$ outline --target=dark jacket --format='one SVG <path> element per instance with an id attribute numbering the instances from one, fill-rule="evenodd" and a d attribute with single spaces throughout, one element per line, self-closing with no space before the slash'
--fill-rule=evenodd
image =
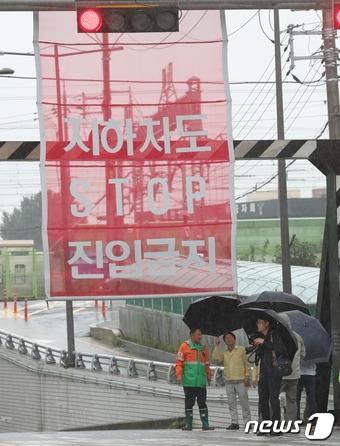
<path id="1" fill-rule="evenodd" d="M 287 350 L 283 342 L 281 335 L 277 329 L 272 329 L 274 330 L 270 330 L 264 338 L 264 343 L 257 349 L 256 356 L 256 362 L 261 361 L 260 372 L 266 370 L 270 372 L 273 367 L 273 350 L 277 358 L 280 356 L 288 356 Z"/>

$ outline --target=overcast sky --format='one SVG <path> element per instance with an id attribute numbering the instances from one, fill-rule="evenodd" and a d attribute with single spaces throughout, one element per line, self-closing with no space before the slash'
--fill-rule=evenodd
<path id="1" fill-rule="evenodd" d="M 264 10 L 259 14 L 255 11 L 227 12 L 227 23 L 229 36 L 229 76 L 231 82 L 254 81 L 266 82 L 274 79 L 274 44 L 269 40 L 273 38 L 272 13 Z M 293 74 L 302 81 L 314 83 L 300 84 L 294 81 L 291 75 L 285 76 L 289 69 L 288 49 L 282 59 L 284 79 L 291 82 L 284 85 L 286 132 L 286 138 L 304 139 L 313 138 L 320 134 L 327 121 L 326 99 L 324 82 L 314 82 L 321 77 L 323 70 L 320 60 L 297 62 Z M 29 56 L 1 56 L 0 61 L 0 68 L 9 67 L 14 68 L 16 76 L 34 79 L 18 79 L 0 78 L 0 140 L 39 140 L 39 134 L 37 117 L 34 58 Z M 233 134 L 235 139 L 276 139 L 275 104 L 275 86 L 270 84 L 248 84 L 246 85 L 231 85 L 233 105 Z M 4 210 L 10 211 L 20 203 L 22 197 L 40 190 L 38 163 L 0 162 L 0 212 Z M 32 41 L 33 26 L 31 13 L 8 13 L 0 12 L 0 51 L 33 52 Z M 276 171 L 276 163 L 271 161 L 236 162 L 235 181 L 235 196 L 240 196 L 269 179 Z M 320 187 L 324 185 L 324 179 L 308 162 L 298 161 L 288 168 L 289 188 L 300 189 L 303 196 L 310 196 L 312 187 Z M 285 31 L 289 24 L 300 25 L 299 30 L 321 29 L 321 16 L 316 12 L 299 12 L 281 11 L 282 49 L 286 46 L 288 39 Z M 310 55 L 318 51 L 321 45 L 321 36 L 300 36 L 295 38 L 295 55 Z M 276 181 L 273 181 L 262 190 L 276 189 Z M 321 137 L 328 138 L 327 128 Z"/>

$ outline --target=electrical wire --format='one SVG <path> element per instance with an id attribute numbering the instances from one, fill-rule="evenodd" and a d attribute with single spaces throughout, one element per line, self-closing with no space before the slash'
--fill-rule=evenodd
<path id="1" fill-rule="evenodd" d="M 258 19 L 259 25 L 261 29 L 262 32 L 269 41 L 274 44 L 275 43 L 274 39 L 272 39 L 268 36 L 263 27 L 261 20 L 261 10 L 258 10 Z"/>
<path id="2" fill-rule="evenodd" d="M 328 119 L 327 121 L 320 132 L 315 138 L 315 139 L 319 139 L 323 134 L 327 128 L 329 124 Z"/>
<path id="3" fill-rule="evenodd" d="M 235 198 L 235 200 L 238 200 L 252 193 L 256 192 L 272 182 L 272 181 L 278 177 L 278 173 L 276 173 L 276 174 L 258 186 L 256 186 L 252 189 L 247 192 L 244 193 Z M 287 170 L 296 160 L 292 160 L 291 162 L 287 164 L 286 169 Z"/>
<path id="4" fill-rule="evenodd" d="M 232 31 L 229 33 L 228 34 L 228 38 L 229 38 L 237 33 L 241 30 L 249 23 L 255 18 L 258 13 L 259 10 L 257 10 L 251 17 L 238 28 L 237 29 Z"/>

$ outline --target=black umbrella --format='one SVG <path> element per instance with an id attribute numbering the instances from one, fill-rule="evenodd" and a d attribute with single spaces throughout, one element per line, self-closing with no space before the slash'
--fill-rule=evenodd
<path id="1" fill-rule="evenodd" d="M 219 336 L 223 334 L 227 331 L 235 330 L 242 327 L 242 321 L 238 307 L 239 300 L 235 297 L 215 296 L 210 296 L 195 301 L 190 305 L 183 318 L 183 320 L 189 328 L 200 328 L 203 334 L 215 336 Z"/>
<path id="2" fill-rule="evenodd" d="M 301 336 L 305 344 L 306 354 L 304 360 L 308 362 L 319 363 L 328 362 L 331 352 L 332 345 L 331 344 L 331 339 L 327 332 L 319 320 L 314 317 L 305 314 L 297 310 L 281 313 L 281 315 L 286 315 L 289 319 L 292 329 Z"/>
<path id="3" fill-rule="evenodd" d="M 256 308 L 271 309 L 277 312 L 282 312 L 294 310 L 299 310 L 309 315 L 309 311 L 307 305 L 298 297 L 294 295 L 283 292 L 263 291 L 261 293 L 249 296 L 240 304 L 240 308 Z"/>
<path id="4" fill-rule="evenodd" d="M 283 342 L 287 349 L 288 355 L 292 361 L 297 350 L 297 343 L 296 338 L 290 326 L 290 324 L 285 317 L 283 317 L 275 311 L 270 309 L 245 308 L 240 310 L 241 315 L 243 320 L 243 327 L 249 338 L 255 337 L 253 336 L 257 334 L 257 328 L 256 323 L 257 319 L 262 318 L 269 320 L 272 329 L 276 329 L 280 332 Z"/>

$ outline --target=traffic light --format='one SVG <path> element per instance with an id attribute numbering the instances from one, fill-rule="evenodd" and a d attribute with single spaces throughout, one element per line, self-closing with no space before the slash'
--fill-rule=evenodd
<path id="1" fill-rule="evenodd" d="M 99 32 L 110 33 L 138 33 L 155 32 L 177 32 L 179 28 L 179 9 L 175 7 L 171 8 L 159 7 L 152 7 L 148 8 L 78 8 L 77 13 L 78 33 L 95 33 Z"/>
<path id="2" fill-rule="evenodd" d="M 340 5 L 334 5 L 333 15 L 334 29 L 339 30 L 340 28 Z"/>

